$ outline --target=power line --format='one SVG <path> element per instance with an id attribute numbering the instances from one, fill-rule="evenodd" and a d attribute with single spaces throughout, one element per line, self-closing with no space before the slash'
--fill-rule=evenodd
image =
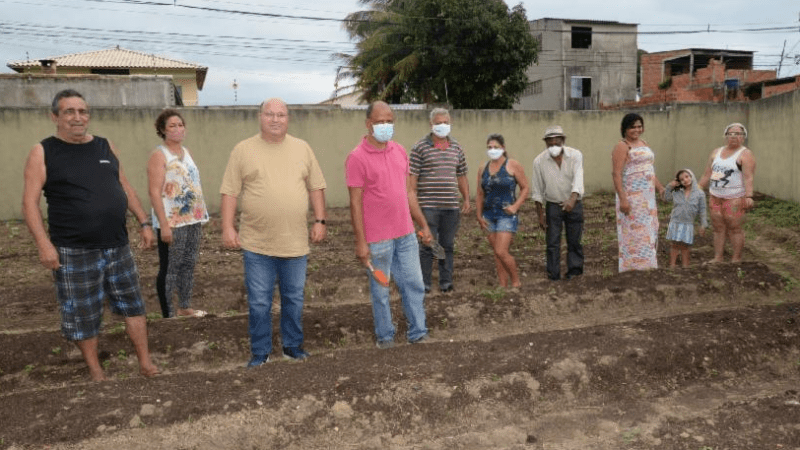
<path id="1" fill-rule="evenodd" d="M 297 15 L 227 9 L 220 8 L 144 0 L 81 0 L 86 2 L 133 5 L 180 8 L 219 13 L 271 18 L 299 20 L 348 23 L 370 23 L 370 19 L 352 19 Z M 797 29 L 797 25 L 731 29 L 732 30 L 711 29 L 711 24 L 708 24 L 705 29 L 672 30 L 664 31 L 616 31 L 610 30 L 604 31 L 592 30 L 592 34 L 625 35 L 663 35 L 686 34 L 717 33 L 744 33 L 767 32 L 782 32 L 793 31 Z M 397 17 L 415 20 L 448 21 L 459 20 L 450 18 L 436 18 L 420 16 L 410 16 L 399 14 L 393 14 Z M 569 33 L 572 30 L 541 30 L 546 32 Z M 258 6 L 257 4 L 226 2 L 249 6 Z M 391 25 L 399 23 L 381 21 L 382 24 Z M 652 26 L 667 26 L 665 25 L 648 25 Z M 727 25 L 714 25 L 718 27 Z"/>
<path id="2" fill-rule="evenodd" d="M 51 39 L 83 45 L 95 45 L 99 42 L 107 44 L 110 39 L 131 44 L 161 47 L 168 45 L 170 50 L 177 46 L 181 52 L 206 56 L 223 56 L 235 58 L 248 58 L 301 63 L 329 63 L 332 59 L 329 54 L 354 52 L 356 43 L 346 42 L 222 35 L 218 36 L 178 33 L 168 33 L 147 31 L 77 27 L 56 27 L 26 23 L 18 24 L 0 22 L 0 34 L 7 36 L 6 45 L 16 40 Z M 175 5 L 171 2 L 143 0 L 82 0 L 86 2 L 122 5 L 130 5 L 135 8 L 163 11 L 164 6 L 201 10 L 216 15 L 215 20 L 228 15 L 251 16 L 261 20 L 289 20 L 316 23 L 321 21 L 346 23 L 346 19 L 300 15 L 266 13 L 181 4 Z M 707 33 L 771 34 L 797 30 L 797 26 L 761 26 L 752 28 L 720 29 L 715 28 L 733 26 L 729 24 L 697 29 L 659 31 L 603 31 L 593 30 L 593 34 L 623 35 L 627 34 L 647 37 L 669 35 L 687 35 Z M 244 6 L 262 6 L 256 4 L 231 1 L 214 2 Z M 775 54 L 754 55 L 758 59 L 777 58 Z M 542 30 L 548 32 L 566 33 L 572 30 Z M 767 63 L 755 63 L 753 67 L 767 67 Z M 447 46 L 452 49 L 468 49 L 472 47 Z M 609 61 L 608 65 L 630 63 Z M 4 0 L 0 3 L 23 3 Z M 666 26 L 658 24 L 649 24 L 650 27 Z M 76 9 L 75 4 L 70 2 L 70 9 Z M 443 48 L 443 46 L 428 46 L 428 48 Z M 292 56 L 287 56 L 284 52 L 292 52 Z M 606 55 L 618 55 L 615 51 Z M 305 9 L 316 12 L 324 11 Z"/>

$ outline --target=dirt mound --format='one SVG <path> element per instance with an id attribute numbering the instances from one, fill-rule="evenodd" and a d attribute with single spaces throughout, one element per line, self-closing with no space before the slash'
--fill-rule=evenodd
<path id="1" fill-rule="evenodd" d="M 375 349 L 366 273 L 355 260 L 347 209 L 331 210 L 328 240 L 311 251 L 304 318 L 305 348 L 313 356 L 304 364 L 279 359 L 252 371 L 243 367 L 249 356 L 246 297 L 243 288 L 241 254 L 220 248 L 218 218 L 206 226 L 195 291 L 195 305 L 212 313 L 204 318 L 162 320 L 152 313 L 148 326 L 151 351 L 163 374 L 153 379 L 141 378 L 121 320 L 108 314 L 99 347 L 109 382 L 91 383 L 78 351 L 58 334 L 58 314 L 50 275 L 38 265 L 35 247 L 18 222 L 0 228 L 0 448 L 163 449 L 249 448 L 258 449 L 352 448 L 359 449 L 739 449 L 800 448 L 800 337 L 795 285 L 798 256 L 788 245 L 799 242 L 797 231 L 781 229 L 750 230 L 744 264 L 699 265 L 712 257 L 710 232 L 693 247 L 693 268 L 618 274 L 612 195 L 599 194 L 586 199 L 585 275 L 569 281 L 548 282 L 544 268 L 544 238 L 528 208 L 512 247 L 523 275 L 523 288 L 517 293 L 497 287 L 489 246 L 471 215 L 463 218 L 456 244 L 455 293 L 429 295 L 425 303 L 432 340 L 420 345 L 405 344 L 405 326 L 396 291 L 392 294 L 399 344 L 391 350 Z M 160 311 L 153 287 L 158 257 L 153 251 L 136 253 L 149 312 Z M 659 263 L 665 266 L 668 247 L 659 248 Z"/>

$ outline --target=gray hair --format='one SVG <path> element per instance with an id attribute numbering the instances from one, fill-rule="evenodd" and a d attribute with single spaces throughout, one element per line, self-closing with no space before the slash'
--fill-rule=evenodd
<path id="1" fill-rule="evenodd" d="M 85 101 L 84 97 L 80 93 L 75 90 L 71 89 L 66 89 L 57 93 L 54 98 L 52 102 L 51 109 L 52 114 L 57 116 L 59 113 L 59 103 L 61 99 L 67 98 L 71 98 L 75 97 L 80 98 Z"/>
<path id="2" fill-rule="evenodd" d="M 263 109 L 266 104 L 273 102 L 277 102 L 281 104 L 286 108 L 288 113 L 288 105 L 283 100 L 279 98 L 274 97 L 263 101 L 260 105 L 259 108 L 259 113 L 263 112 Z"/>
<path id="3" fill-rule="evenodd" d="M 443 108 L 435 108 L 431 111 L 430 116 L 430 122 L 434 122 L 432 121 L 438 116 L 445 116 L 450 117 L 449 111 L 447 109 Z"/>
<path id="4" fill-rule="evenodd" d="M 730 129 L 730 128 L 737 127 L 741 128 L 741 129 L 744 134 L 744 138 L 746 139 L 748 134 L 747 130 L 743 124 L 736 122 L 737 123 L 732 123 L 726 126 L 724 130 L 723 137 L 727 134 Z"/>

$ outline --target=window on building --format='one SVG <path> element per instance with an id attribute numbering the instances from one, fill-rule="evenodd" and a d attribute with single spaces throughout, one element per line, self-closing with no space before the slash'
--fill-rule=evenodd
<path id="1" fill-rule="evenodd" d="M 724 80 L 724 84 L 728 99 L 733 99 L 737 98 L 740 85 L 738 78 L 729 78 Z"/>
<path id="2" fill-rule="evenodd" d="M 538 80 L 527 84 L 522 96 L 530 96 L 540 94 L 542 93 L 542 80 Z"/>
<path id="3" fill-rule="evenodd" d="M 571 27 L 571 43 L 572 43 L 571 47 L 574 49 L 586 49 L 591 48 L 592 40 L 592 27 Z"/>
<path id="4" fill-rule="evenodd" d="M 173 92 L 175 99 L 175 105 L 179 106 L 183 106 L 184 105 L 183 101 L 182 92 L 182 86 L 173 84 L 173 88 L 174 88 Z"/>
<path id="5" fill-rule="evenodd" d="M 591 77 L 571 77 L 571 98 L 584 98 L 591 97 Z"/>

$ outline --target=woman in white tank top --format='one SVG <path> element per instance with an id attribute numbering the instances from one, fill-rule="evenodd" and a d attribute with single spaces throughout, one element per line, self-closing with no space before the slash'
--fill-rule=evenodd
<path id="1" fill-rule="evenodd" d="M 722 262 L 726 237 L 730 240 L 732 248 L 732 262 L 740 262 L 744 241 L 744 233 L 742 227 L 745 217 L 745 212 L 753 208 L 753 181 L 756 163 L 753 152 L 743 145 L 747 135 L 747 129 L 741 123 L 732 123 L 725 128 L 724 135 L 726 145 L 711 152 L 705 171 L 699 183 L 702 188 L 709 187 L 709 208 L 714 231 L 714 258 L 712 262 Z"/>

